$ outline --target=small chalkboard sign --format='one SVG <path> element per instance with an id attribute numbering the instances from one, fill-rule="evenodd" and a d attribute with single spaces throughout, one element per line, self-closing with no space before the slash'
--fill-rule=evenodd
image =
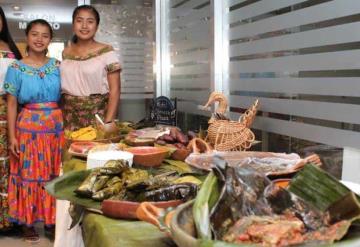
<path id="1" fill-rule="evenodd" d="M 174 103 L 168 98 L 164 96 L 159 96 L 154 100 L 151 109 L 150 116 L 151 120 L 158 124 L 160 124 L 171 125 L 176 126 L 177 122 L 177 118 L 176 99 L 175 97 Z"/>

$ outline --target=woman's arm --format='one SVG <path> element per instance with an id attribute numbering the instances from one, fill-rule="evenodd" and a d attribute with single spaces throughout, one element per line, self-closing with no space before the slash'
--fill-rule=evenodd
<path id="1" fill-rule="evenodd" d="M 109 122 L 115 119 L 117 115 L 118 106 L 120 97 L 120 70 L 109 73 L 108 73 L 107 77 L 109 85 L 109 98 L 107 112 L 105 118 L 105 122 Z"/>
<path id="2" fill-rule="evenodd" d="M 17 110 L 17 98 L 11 94 L 7 94 L 7 117 L 8 125 L 9 145 L 9 149 L 10 151 L 14 156 L 18 158 L 19 156 L 19 149 L 18 142 L 16 138 L 15 130 L 16 126 Z"/>

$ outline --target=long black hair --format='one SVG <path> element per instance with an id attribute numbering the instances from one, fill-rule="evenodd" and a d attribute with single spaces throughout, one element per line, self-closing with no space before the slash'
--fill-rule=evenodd
<path id="1" fill-rule="evenodd" d="M 12 38 L 10 34 L 6 18 L 3 10 L 1 6 L 0 7 L 0 16 L 2 23 L 2 28 L 0 32 L 0 39 L 6 43 L 14 54 L 17 60 L 18 58 L 18 60 L 22 59 L 22 56 L 20 52 Z"/>
<path id="2" fill-rule="evenodd" d="M 72 17 L 72 23 L 74 23 L 76 18 L 76 17 L 81 10 L 86 10 L 92 12 L 94 15 L 97 25 L 98 26 L 100 22 L 100 17 L 99 13 L 96 9 L 96 8 L 90 5 L 81 5 L 77 7 L 76 7 L 73 12 Z M 76 35 L 73 35 L 72 40 L 73 43 L 77 43 L 78 38 L 77 37 Z"/>

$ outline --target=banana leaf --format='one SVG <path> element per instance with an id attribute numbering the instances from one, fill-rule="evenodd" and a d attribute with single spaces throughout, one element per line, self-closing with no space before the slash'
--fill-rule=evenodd
<path id="1" fill-rule="evenodd" d="M 328 211 L 331 219 L 334 222 L 341 220 L 348 220 L 352 221 L 360 218 L 360 208 L 359 197 L 341 183 L 335 178 L 318 167 L 308 163 L 291 181 L 289 187 L 289 191 L 301 198 L 319 210 L 324 211 L 322 212 Z"/>
<path id="2" fill-rule="evenodd" d="M 219 181 L 218 176 L 223 180 L 222 174 L 217 168 L 210 172 L 203 183 L 201 188 L 196 197 L 192 211 L 193 211 L 194 222 L 196 227 L 197 234 L 200 239 L 208 240 L 212 239 L 212 227 L 210 221 L 210 216 L 213 209 L 218 202 L 220 197 L 220 189 L 223 185 L 223 181 Z M 214 161 L 219 169 L 226 167 L 226 162 L 222 159 L 218 157 L 215 157 Z"/>
<path id="3" fill-rule="evenodd" d="M 212 237 L 210 219 L 210 212 L 212 208 L 217 200 L 219 196 L 218 182 L 217 178 L 213 172 L 210 172 L 204 182 L 198 194 L 194 203 L 193 209 L 193 213 L 195 224 L 199 237 L 203 239 L 211 239 Z"/>
<path id="4" fill-rule="evenodd" d="M 46 184 L 45 188 L 47 192 L 56 198 L 62 200 L 67 200 L 75 204 L 83 206 L 87 208 L 97 209 L 101 209 L 101 202 L 97 202 L 89 198 L 78 197 L 74 192 L 89 174 L 90 174 L 91 170 L 82 170 L 80 171 L 75 171 L 69 172 L 57 178 Z"/>
<path id="5" fill-rule="evenodd" d="M 179 174 L 181 175 L 190 174 L 201 175 L 205 172 L 192 167 L 186 163 L 182 161 L 167 159 L 165 159 L 161 166 L 158 168 L 158 172 L 169 171 L 175 171 Z"/>

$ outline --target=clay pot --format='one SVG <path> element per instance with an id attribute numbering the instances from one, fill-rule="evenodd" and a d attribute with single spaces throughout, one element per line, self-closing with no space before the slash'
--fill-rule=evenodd
<path id="1" fill-rule="evenodd" d="M 177 160 L 184 161 L 190 154 L 191 152 L 192 151 L 186 148 L 181 148 L 183 149 L 177 149 L 172 153 L 171 157 L 173 160 Z"/>
<path id="2" fill-rule="evenodd" d="M 160 166 L 163 161 L 167 155 L 168 153 L 168 149 L 160 147 L 155 147 L 144 146 L 140 147 L 133 147 L 125 149 L 125 151 L 135 154 L 133 160 L 134 164 L 150 167 Z"/>
<path id="3" fill-rule="evenodd" d="M 101 209 L 104 215 L 110 217 L 114 218 L 129 219 L 138 219 L 136 213 L 137 209 L 142 204 L 138 202 L 125 201 L 113 200 L 104 200 L 101 205 Z M 180 200 L 170 200 L 172 201 L 156 202 L 152 202 L 150 203 L 157 207 L 162 208 L 175 207 L 181 204 L 183 202 Z"/>

